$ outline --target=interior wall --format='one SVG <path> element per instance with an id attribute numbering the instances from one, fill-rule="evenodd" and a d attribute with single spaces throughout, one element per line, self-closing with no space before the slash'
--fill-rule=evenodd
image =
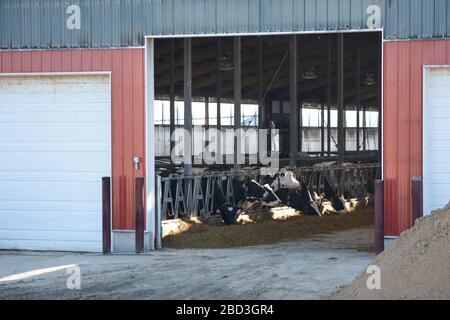
<path id="1" fill-rule="evenodd" d="M 412 226 L 411 191 L 411 177 L 416 176 L 422 176 L 422 103 L 423 81 L 423 65 L 439 65 L 450 64 L 450 40 L 432 40 L 428 41 L 411 41 L 385 42 L 384 50 L 384 148 L 385 214 L 385 236 L 397 236 L 403 231 Z"/>
<path id="2" fill-rule="evenodd" d="M 134 229 L 134 177 L 145 177 L 145 138 L 144 129 L 145 121 L 144 102 L 145 98 L 144 91 L 144 48 L 135 49 L 66 50 L 0 51 L 0 73 L 52 72 L 81 72 L 112 71 L 112 77 L 112 193 L 113 229 Z M 139 156 L 142 160 L 139 170 L 134 170 L 132 156 Z"/>

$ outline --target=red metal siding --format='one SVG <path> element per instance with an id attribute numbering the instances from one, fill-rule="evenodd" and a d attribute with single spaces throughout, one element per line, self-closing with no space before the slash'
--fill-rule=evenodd
<path id="1" fill-rule="evenodd" d="M 411 227 L 412 223 L 411 200 L 411 176 L 422 176 L 422 97 L 423 65 L 431 65 L 450 64 L 450 40 L 436 40 L 432 41 L 411 41 L 385 42 L 384 47 L 384 167 L 385 193 L 385 231 L 387 236 L 397 236 L 403 231 Z"/>
<path id="2" fill-rule="evenodd" d="M 143 165 L 145 161 L 145 139 L 144 72 L 144 49 L 140 48 L 128 49 L 71 50 L 51 51 L 0 51 L 0 72 L 4 73 L 13 72 L 75 72 L 112 71 L 112 186 L 113 192 L 112 196 L 113 224 L 113 229 L 134 229 L 134 177 L 145 177 L 145 169 Z M 142 165 L 138 171 L 134 170 L 132 159 L 135 155 L 142 158 Z"/>

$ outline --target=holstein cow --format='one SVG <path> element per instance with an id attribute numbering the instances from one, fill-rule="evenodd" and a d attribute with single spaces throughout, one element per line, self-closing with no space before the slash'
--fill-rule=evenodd
<path id="1" fill-rule="evenodd" d="M 324 197 L 331 202 L 332 207 L 337 213 L 342 214 L 346 214 L 347 210 L 345 204 L 345 200 L 338 196 L 334 189 L 331 186 L 326 178 L 324 176 Z"/>
<path id="2" fill-rule="evenodd" d="M 225 224 L 230 225 L 235 224 L 237 217 L 241 212 L 241 208 L 236 207 L 232 204 L 227 201 L 222 189 L 216 181 L 216 183 L 213 194 L 214 212 L 217 214 L 220 214 Z"/>
<path id="3" fill-rule="evenodd" d="M 247 177 L 245 181 L 247 200 L 253 201 L 257 200 L 261 200 L 261 201 L 264 206 L 273 207 L 281 204 L 281 201 L 270 186 L 268 183 L 262 186 L 255 180 Z"/>

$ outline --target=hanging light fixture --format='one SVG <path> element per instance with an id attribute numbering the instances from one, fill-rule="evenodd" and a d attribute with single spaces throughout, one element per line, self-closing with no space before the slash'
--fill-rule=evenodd
<path id="1" fill-rule="evenodd" d="M 220 70 L 223 71 L 232 71 L 234 69 L 233 65 L 229 62 L 226 56 L 222 56 L 221 58 L 220 56 Z"/>
<path id="2" fill-rule="evenodd" d="M 365 79 L 362 80 L 362 82 L 364 85 L 371 86 L 376 84 L 375 78 L 373 73 L 367 73 Z"/>
<path id="3" fill-rule="evenodd" d="M 306 80 L 314 80 L 318 78 L 317 74 L 315 72 L 314 67 L 310 67 L 305 69 L 301 75 L 302 78 Z"/>

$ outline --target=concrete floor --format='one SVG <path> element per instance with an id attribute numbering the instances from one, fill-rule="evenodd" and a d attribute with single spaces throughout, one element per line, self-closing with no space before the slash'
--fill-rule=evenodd
<path id="1" fill-rule="evenodd" d="M 232 300 L 271 299 L 326 299 L 341 286 L 348 285 L 369 263 L 374 256 L 369 250 L 372 244 L 373 229 L 356 229 L 329 235 L 319 236 L 294 242 L 234 249 L 194 250 L 164 250 L 148 255 L 139 256 L 83 254 L 65 253 L 0 251 L 0 299 L 228 299 Z M 81 273 L 81 290 L 67 288 L 68 270 L 73 265 L 79 266 Z"/>

